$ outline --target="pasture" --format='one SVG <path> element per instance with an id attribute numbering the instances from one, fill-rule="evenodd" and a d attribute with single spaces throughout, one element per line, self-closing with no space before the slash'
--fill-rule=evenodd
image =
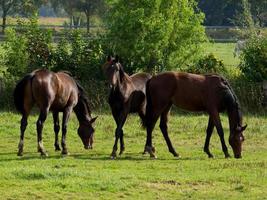
<path id="1" fill-rule="evenodd" d="M 44 145 L 50 156 L 42 159 L 37 151 L 35 123 L 37 119 L 36 115 L 30 116 L 28 127 L 25 134 L 24 156 L 21 158 L 17 157 L 17 146 L 19 139 L 19 127 L 20 115 L 8 112 L 0 112 L 0 118 L 0 186 L 1 199 L 136 199 L 243 199 L 264 199 L 267 195 L 267 170 L 267 116 L 260 116 L 244 115 L 244 122 L 249 125 L 244 134 L 246 139 L 243 146 L 243 158 L 238 160 L 233 158 L 225 159 L 221 147 L 217 133 L 213 132 L 210 149 L 216 158 L 210 160 L 202 150 L 204 145 L 206 125 L 209 118 L 205 115 L 183 115 L 171 113 L 169 124 L 170 137 L 177 151 L 181 155 L 181 159 L 176 159 L 168 152 L 167 147 L 158 127 L 154 130 L 153 141 L 156 148 L 158 159 L 154 160 L 150 159 L 148 155 L 142 155 L 145 141 L 145 130 L 141 129 L 138 117 L 133 115 L 129 117 L 124 128 L 126 153 L 112 161 L 109 156 L 113 146 L 115 124 L 109 112 L 100 114 L 96 124 L 94 150 L 84 150 L 82 143 L 77 133 L 78 122 L 73 113 L 68 127 L 67 142 L 70 154 L 66 157 L 61 157 L 59 152 L 54 152 L 54 137 L 52 121 L 52 115 L 50 114 L 45 124 L 43 133 Z M 226 141 L 229 134 L 227 117 L 222 115 L 222 119 Z M 233 155 L 231 148 L 227 142 L 229 152 Z"/>

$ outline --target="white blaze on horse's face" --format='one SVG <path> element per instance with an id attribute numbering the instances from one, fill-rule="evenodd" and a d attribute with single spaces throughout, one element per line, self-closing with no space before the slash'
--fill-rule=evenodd
<path id="1" fill-rule="evenodd" d="M 116 87 L 118 83 L 119 79 L 119 71 L 120 67 L 119 63 L 113 63 L 110 65 L 109 74 L 110 74 L 109 77 L 109 82 L 111 86 L 112 87 Z"/>

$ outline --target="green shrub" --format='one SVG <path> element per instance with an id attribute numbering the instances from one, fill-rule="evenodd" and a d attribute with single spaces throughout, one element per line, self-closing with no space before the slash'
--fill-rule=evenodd
<path id="1" fill-rule="evenodd" d="M 226 71 L 226 69 L 224 65 L 222 60 L 217 59 L 214 55 L 215 54 L 210 54 L 200 59 L 196 64 L 196 65 L 189 66 L 189 67 L 187 70 L 188 72 L 200 74 L 211 73 L 225 73 Z"/>
<path id="2" fill-rule="evenodd" d="M 241 70 L 248 79 L 256 82 L 260 82 L 264 80 L 267 80 L 267 37 L 252 37 L 251 39 L 246 42 L 246 46 L 244 50 L 242 51 L 241 55 L 241 59 L 240 68 Z"/>

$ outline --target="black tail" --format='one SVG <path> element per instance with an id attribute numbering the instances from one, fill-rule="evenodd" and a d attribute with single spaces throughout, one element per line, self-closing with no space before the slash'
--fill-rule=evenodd
<path id="1" fill-rule="evenodd" d="M 13 96 L 14 98 L 14 103 L 17 110 L 19 112 L 22 114 L 24 113 L 24 99 L 25 87 L 29 81 L 31 81 L 34 76 L 34 73 L 32 73 L 25 76 L 25 77 L 18 82 L 14 90 Z"/>
<path id="2" fill-rule="evenodd" d="M 145 127 L 147 127 L 150 122 L 149 120 L 151 119 L 152 106 L 152 102 L 150 93 L 149 84 L 151 79 L 147 81 L 146 84 L 146 111 L 144 120 L 142 120 L 142 125 Z"/>

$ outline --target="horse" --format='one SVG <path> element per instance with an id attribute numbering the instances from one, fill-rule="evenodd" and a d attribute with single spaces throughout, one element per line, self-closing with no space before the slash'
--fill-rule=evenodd
<path id="1" fill-rule="evenodd" d="M 111 155 L 111 158 L 116 158 L 117 146 L 118 141 L 120 138 L 120 151 L 119 155 L 122 155 L 125 149 L 123 135 L 123 127 L 127 117 L 128 113 L 138 113 L 140 117 L 143 124 L 145 120 L 146 102 L 145 89 L 146 83 L 151 77 L 151 75 L 147 73 L 137 73 L 130 76 L 126 73 L 125 73 L 117 55 L 115 58 L 108 56 L 106 62 L 103 66 L 104 73 L 107 78 L 111 88 L 108 100 L 112 113 L 112 114 L 117 126 L 115 132 L 115 141 Z"/>
<path id="2" fill-rule="evenodd" d="M 234 57 L 239 57 L 242 52 L 246 47 L 248 41 L 246 40 L 238 40 L 236 43 L 234 51 L 233 55 L 234 53 Z"/>
<path id="3" fill-rule="evenodd" d="M 160 117 L 160 128 L 166 142 L 169 150 L 174 156 L 179 157 L 172 145 L 171 141 L 168 135 L 168 130 L 167 123 L 169 110 L 173 104 L 184 110 L 195 112 L 206 112 L 209 116 L 208 126 L 206 132 L 206 138 L 204 147 L 204 151 L 211 159 L 213 156 L 209 149 L 210 140 L 214 127 L 216 127 L 221 142 L 222 148 L 226 158 L 230 157 L 224 138 L 224 132 L 221 123 L 219 113 L 226 111 L 229 121 L 230 131 L 229 142 L 232 148 L 235 158 L 241 158 L 242 146 L 244 139 L 243 131 L 246 129 L 247 125 L 242 126 L 242 116 L 238 100 L 230 85 L 223 77 L 214 74 L 206 75 L 200 75 L 188 73 L 176 72 L 164 72 L 153 77 L 147 82 L 146 91 L 147 98 L 146 117 L 147 136 L 144 153 L 148 152 L 150 156 L 156 158 L 155 149 L 152 145 L 152 132 L 159 117 Z"/>
<path id="4" fill-rule="evenodd" d="M 14 102 L 16 108 L 22 116 L 20 128 L 20 141 L 18 147 L 18 156 L 23 156 L 24 135 L 27 125 L 27 119 L 34 104 L 38 106 L 40 113 L 36 123 L 37 131 L 37 149 L 41 156 L 48 156 L 44 148 L 42 140 L 42 134 L 43 126 L 49 111 L 52 111 L 53 115 L 55 138 L 54 146 L 56 151 L 61 151 L 58 139 L 58 134 L 60 130 L 59 119 L 59 112 L 63 112 L 62 129 L 62 138 L 61 143 L 62 151 L 62 155 L 67 155 L 68 153 L 66 142 L 67 125 L 71 112 L 74 111 L 79 122 L 78 134 L 82 141 L 85 149 L 92 149 L 94 129 L 92 125 L 98 117 L 92 118 L 87 98 L 84 90 L 70 74 L 66 72 L 60 72 L 56 73 L 43 69 L 39 69 L 28 74 L 18 82 L 14 90 Z"/>

